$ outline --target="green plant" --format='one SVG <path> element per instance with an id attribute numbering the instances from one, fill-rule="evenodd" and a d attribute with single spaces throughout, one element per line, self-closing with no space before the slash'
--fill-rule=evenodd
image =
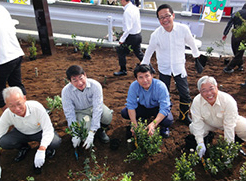
<path id="1" fill-rule="evenodd" d="M 81 120 L 79 120 L 71 123 L 71 124 L 68 129 L 67 127 L 65 130 L 65 132 L 73 137 L 75 136 L 80 137 L 82 141 L 85 141 L 86 137 L 87 139 L 88 134 L 88 130 L 86 128 L 86 123 L 84 118 Z"/>
<path id="2" fill-rule="evenodd" d="M 74 47 L 74 51 L 77 52 L 77 49 L 78 43 L 76 39 L 76 34 L 72 34 L 71 36 L 72 40 L 72 43 Z"/>
<path id="3" fill-rule="evenodd" d="M 36 44 L 36 40 L 33 36 L 29 35 L 27 37 L 27 41 L 30 46 L 32 45 L 32 43 Z"/>
<path id="4" fill-rule="evenodd" d="M 239 171 L 240 176 L 239 179 L 241 181 L 246 181 L 246 162 L 244 162 Z"/>
<path id="5" fill-rule="evenodd" d="M 96 43 L 95 45 L 95 43 L 87 42 L 82 43 L 84 42 L 79 42 L 78 45 L 78 49 L 81 51 L 82 57 L 86 52 L 89 56 L 93 50 L 95 50 Z"/>
<path id="6" fill-rule="evenodd" d="M 210 170 L 212 174 L 216 174 L 221 171 L 228 168 L 232 168 L 232 163 L 234 159 L 238 156 L 241 145 L 240 146 L 238 142 L 234 143 L 235 142 L 228 142 L 221 137 L 223 136 L 220 136 L 217 142 L 217 144 L 213 145 L 208 144 L 207 146 L 208 154 L 208 158 L 205 159 L 205 170 Z"/>
<path id="7" fill-rule="evenodd" d="M 54 96 L 54 99 L 53 99 L 49 97 L 46 98 L 47 104 L 47 106 L 50 111 L 50 113 L 55 109 L 56 109 L 60 110 L 62 107 L 62 101 L 60 96 L 58 95 Z"/>
<path id="8" fill-rule="evenodd" d="M 36 60 L 37 53 L 37 49 L 34 42 L 32 42 L 32 46 L 30 47 L 29 48 L 29 58 L 34 60 L 35 58 Z"/>
<path id="9" fill-rule="evenodd" d="M 35 181 L 34 177 L 30 176 L 27 176 L 26 179 L 28 181 Z"/>
<path id="10" fill-rule="evenodd" d="M 241 41 L 240 44 L 239 49 L 240 51 L 244 50 L 245 52 L 246 48 L 246 44 L 245 41 Z"/>
<path id="11" fill-rule="evenodd" d="M 236 26 L 232 31 L 232 32 L 236 38 L 243 37 L 241 38 L 246 39 L 246 20 L 242 18 L 242 17 L 238 11 L 235 15 L 236 16 L 240 18 L 242 20 L 242 24 L 240 26 Z"/>
<path id="12" fill-rule="evenodd" d="M 208 56 L 211 56 L 212 55 L 212 51 L 215 49 L 212 47 L 207 47 L 206 52 L 207 57 Z"/>
<path id="13" fill-rule="evenodd" d="M 141 120 L 140 120 L 137 127 L 136 128 L 133 124 L 132 126 L 134 130 L 135 134 L 134 138 L 132 138 L 132 141 L 135 143 L 136 149 L 128 155 L 127 156 L 127 160 L 126 158 L 125 162 L 129 162 L 132 160 L 141 160 L 147 155 L 152 156 L 150 155 L 155 155 L 156 153 L 161 152 L 161 149 L 160 148 L 162 144 L 162 138 L 160 135 L 159 130 L 159 126 L 156 130 L 152 136 L 150 136 L 148 135 L 147 124 L 147 120 L 145 120 L 142 124 Z"/>
<path id="14" fill-rule="evenodd" d="M 172 176 L 172 180 L 175 181 L 181 181 L 196 180 L 195 173 L 192 169 L 192 167 L 193 167 L 199 163 L 199 157 L 197 153 L 197 152 L 192 153 L 194 154 L 189 154 L 187 158 L 186 153 L 183 153 L 180 158 L 181 159 L 175 158 L 175 165 L 176 171 Z"/>

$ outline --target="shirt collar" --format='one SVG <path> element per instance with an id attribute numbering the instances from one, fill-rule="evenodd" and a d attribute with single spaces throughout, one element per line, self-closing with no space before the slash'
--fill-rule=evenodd
<path id="1" fill-rule="evenodd" d="M 220 106 L 221 105 L 220 101 L 218 97 L 219 97 L 219 92 L 221 91 L 218 91 L 218 94 L 215 102 L 213 106 L 216 105 Z M 202 97 L 201 101 L 201 105 L 210 105 L 201 95 L 200 93 L 201 99 Z"/>
<path id="2" fill-rule="evenodd" d="M 26 107 L 26 112 L 24 117 L 18 116 L 18 115 L 13 113 L 9 108 L 9 110 L 13 115 L 14 117 L 23 118 L 27 117 L 27 116 L 31 115 L 31 111 L 29 105 L 26 103 L 28 102 L 25 103 Z"/>
<path id="3" fill-rule="evenodd" d="M 91 87 L 91 83 L 88 81 L 88 77 L 86 80 L 86 86 L 84 90 L 87 88 L 90 88 Z M 77 90 L 82 91 L 78 89 L 75 87 L 75 85 L 74 87 L 72 83 L 70 83 L 72 86 L 72 91 L 76 91 Z"/>
<path id="4" fill-rule="evenodd" d="M 129 3 L 124 6 L 123 8 L 124 12 L 126 10 L 129 5 L 130 7 L 130 4 L 132 4 L 130 0 Z"/>
<path id="5" fill-rule="evenodd" d="M 173 31 L 177 31 L 177 27 L 175 22 L 173 22 L 173 28 L 171 32 Z M 167 33 L 167 32 L 163 26 L 161 26 L 162 28 L 162 33 Z M 170 32 L 169 31 L 169 33 L 170 33 Z"/>

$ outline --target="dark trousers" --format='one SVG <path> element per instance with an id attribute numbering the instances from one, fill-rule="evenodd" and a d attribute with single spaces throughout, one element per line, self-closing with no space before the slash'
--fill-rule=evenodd
<path id="1" fill-rule="evenodd" d="M 125 42 L 118 47 L 117 46 L 117 51 L 119 62 L 120 68 L 121 66 L 121 71 L 125 70 L 126 72 L 126 57 L 130 52 L 129 46 L 133 51 L 134 53 L 140 61 L 141 62 L 143 58 L 144 55 L 142 51 L 141 52 L 141 47 L 140 45 L 142 41 L 142 37 L 140 33 L 135 35 L 130 35 L 127 37 Z"/>
<path id="2" fill-rule="evenodd" d="M 21 68 L 22 56 L 21 56 L 7 63 L 0 65 L 0 107 L 4 107 L 5 104 L 3 99 L 2 92 L 6 87 L 6 83 L 8 82 L 8 85 L 11 86 L 17 86 L 21 88 L 23 92 L 24 95 L 26 95 L 26 91 L 24 85 L 22 84 L 21 77 Z"/>
<path id="3" fill-rule="evenodd" d="M 178 89 L 180 100 L 180 102 L 185 103 L 190 103 L 191 101 L 190 93 L 189 91 L 189 87 L 187 79 L 187 77 L 182 78 L 180 73 L 180 75 L 174 76 L 175 84 L 176 84 L 176 88 Z M 160 73 L 159 75 L 159 79 L 163 82 L 164 82 L 168 89 L 169 92 L 170 90 L 170 85 L 171 77 L 173 76 L 165 75 Z"/>
<path id="4" fill-rule="evenodd" d="M 29 135 L 24 134 L 20 132 L 15 128 L 12 129 L 12 130 L 4 135 L 0 138 L 0 147 L 2 147 L 4 149 L 20 149 L 24 146 L 26 146 L 28 142 L 35 141 L 40 142 L 42 138 L 42 131 L 39 132 L 35 134 Z M 55 133 L 54 137 L 47 149 L 53 149 L 58 148 L 61 142 L 61 139 L 55 131 Z"/>
<path id="5" fill-rule="evenodd" d="M 138 120 L 140 117 L 142 121 L 143 121 L 153 116 L 156 117 L 159 112 L 159 107 L 151 108 L 146 108 L 146 107 L 139 104 L 137 108 L 135 109 L 136 113 L 136 119 Z M 158 124 L 162 127 L 169 127 L 173 122 L 173 116 L 171 112 Z M 122 109 L 121 114 L 124 119 L 130 119 L 128 112 L 128 109 L 125 107 L 126 108 Z"/>
<path id="6" fill-rule="evenodd" d="M 238 49 L 240 45 L 240 43 L 242 40 L 241 36 L 240 38 L 236 38 L 232 33 L 231 40 L 231 46 L 233 51 L 234 57 L 229 63 L 227 66 L 228 69 L 232 69 L 237 66 L 239 67 L 243 65 L 243 57 L 244 51 L 239 51 Z"/>

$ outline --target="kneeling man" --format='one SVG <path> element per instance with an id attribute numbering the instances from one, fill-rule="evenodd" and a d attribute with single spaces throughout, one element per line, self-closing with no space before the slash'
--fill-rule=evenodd
<path id="1" fill-rule="evenodd" d="M 246 118 L 239 116 L 237 104 L 233 97 L 227 93 L 218 90 L 217 83 L 214 77 L 204 76 L 198 80 L 197 86 L 200 93 L 194 99 L 191 108 L 192 122 L 189 127 L 190 127 L 190 131 L 195 137 L 197 145 L 197 151 L 200 146 L 201 148 L 198 154 L 201 158 L 205 154 L 206 150 L 206 147 L 204 143 L 204 137 L 206 137 L 210 131 L 214 131 L 218 129 L 224 130 L 224 138 L 229 142 L 234 142 L 235 134 L 244 141 L 246 141 Z"/>
<path id="2" fill-rule="evenodd" d="M 17 156 L 14 160 L 18 162 L 24 159 L 28 150 L 31 150 L 28 142 L 35 141 L 40 142 L 40 145 L 35 155 L 34 162 L 35 168 L 41 168 L 45 162 L 45 158 L 52 158 L 55 153 L 55 149 L 60 145 L 61 139 L 55 132 L 52 124 L 50 118 L 45 109 L 40 103 L 36 101 L 26 100 L 26 96 L 23 95 L 22 90 L 18 87 L 8 87 L 3 90 L 3 97 L 6 104 L 8 108 L 5 110 L 0 118 L 0 146 L 4 149 L 18 149 L 19 151 Z M 14 127 L 8 132 L 10 126 Z"/>

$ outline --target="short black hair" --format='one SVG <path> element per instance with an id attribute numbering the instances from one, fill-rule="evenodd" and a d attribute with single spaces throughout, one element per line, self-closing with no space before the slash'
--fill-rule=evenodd
<path id="1" fill-rule="evenodd" d="M 170 13 L 173 14 L 173 10 L 171 6 L 168 4 L 163 4 L 159 6 L 156 13 L 157 17 L 158 18 L 159 18 L 158 13 L 160 10 L 165 9 L 169 9 Z"/>
<path id="2" fill-rule="evenodd" d="M 66 71 L 66 74 L 69 81 L 71 81 L 71 77 L 73 76 L 82 75 L 80 74 L 85 74 L 85 73 L 82 67 L 78 65 L 74 65 L 70 66 Z"/>
<path id="3" fill-rule="evenodd" d="M 137 75 L 140 71 L 141 73 L 150 72 L 152 75 L 153 73 L 153 72 L 149 65 L 145 64 L 140 64 L 142 65 L 137 64 L 134 70 L 134 75 L 136 79 L 137 77 Z"/>

